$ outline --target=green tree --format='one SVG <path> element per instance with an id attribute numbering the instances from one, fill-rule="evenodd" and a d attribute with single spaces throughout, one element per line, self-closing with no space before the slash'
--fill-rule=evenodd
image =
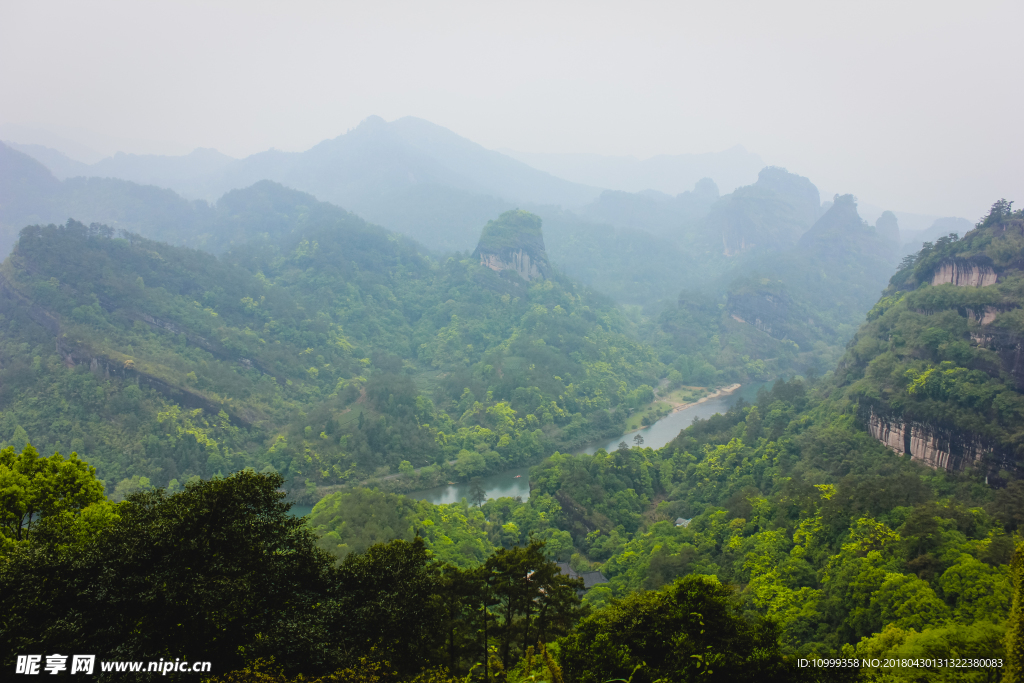
<path id="1" fill-rule="evenodd" d="M 415 501 L 400 495 L 378 491 L 373 489 L 358 488 L 351 491 L 332 494 L 321 499 L 314 507 L 310 516 L 310 524 L 320 536 L 319 545 L 341 560 L 352 552 L 363 553 L 376 543 L 386 543 L 396 539 L 410 541 L 414 538 L 413 521 L 417 507 Z"/>
<path id="2" fill-rule="evenodd" d="M 474 477 L 470 480 L 469 499 L 470 503 L 475 505 L 480 506 L 487 500 L 486 492 L 479 477 Z"/>
<path id="3" fill-rule="evenodd" d="M 576 592 L 582 588 L 582 580 L 573 580 L 561 574 L 557 566 L 545 558 L 543 542 L 533 541 L 525 547 L 501 548 L 488 558 L 481 571 L 499 616 L 497 630 L 500 641 L 501 662 L 504 670 L 508 671 L 518 657 L 525 653 L 527 647 L 538 640 L 542 642 L 551 635 L 567 632 L 579 615 L 580 599 Z"/>
<path id="4" fill-rule="evenodd" d="M 331 611 L 325 629 L 343 646 L 358 654 L 373 654 L 390 662 L 402 673 L 413 673 L 430 664 L 442 649 L 445 635 L 443 614 L 438 610 L 434 597 L 438 592 L 439 567 L 431 559 L 423 540 L 417 537 L 411 542 L 399 540 L 373 545 L 366 552 L 349 554 L 338 569 L 336 583 L 333 589 L 337 607 Z"/>
<path id="5" fill-rule="evenodd" d="M 66 459 L 58 453 L 44 458 L 29 444 L 19 454 L 10 446 L 0 451 L 0 532 L 5 538 L 20 541 L 27 539 L 41 519 L 66 513 L 77 514 L 89 506 L 105 500 L 102 483 L 96 477 L 96 470 L 73 453 Z"/>
<path id="6" fill-rule="evenodd" d="M 224 479 L 189 484 L 182 493 L 168 496 L 161 490 L 135 494 L 118 507 L 118 518 L 88 543 L 68 550 L 34 545 L 10 554 L 0 565 L 0 651 L 4 652 L 3 666 L 12 665 L 14 653 L 32 651 L 102 652 L 112 659 L 150 659 L 185 657 L 221 662 L 224 669 L 239 667 L 245 658 L 267 653 L 289 668 L 311 672 L 331 670 L 339 661 L 337 648 L 319 625 L 331 606 L 332 558 L 316 548 L 315 538 L 302 519 L 291 516 L 279 490 L 283 478 L 242 471 Z"/>
<path id="7" fill-rule="evenodd" d="M 1024 680 L 1024 542 L 1017 544 L 1011 565 L 1013 593 L 1012 604 L 1006 630 L 1005 643 L 1007 665 L 1004 673 L 1005 681 L 1017 681 Z"/>
<path id="8" fill-rule="evenodd" d="M 699 680 L 744 681 L 783 680 L 792 671 L 781 655 L 776 627 L 769 622 L 749 623 L 741 616 L 728 588 L 712 576 L 689 575 L 660 591 L 634 593 L 599 610 L 582 621 L 577 629 L 562 641 L 559 658 L 567 679 L 579 683 L 603 683 L 611 679 L 629 680 L 635 683 L 651 683 L 662 680 L 681 681 Z"/>

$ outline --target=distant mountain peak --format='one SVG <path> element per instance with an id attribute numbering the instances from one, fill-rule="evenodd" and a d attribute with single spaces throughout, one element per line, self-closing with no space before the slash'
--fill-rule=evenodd
<path id="1" fill-rule="evenodd" d="M 480 258 L 480 264 L 499 272 L 507 270 L 513 270 L 526 280 L 550 278 L 551 272 L 544 245 L 540 216 L 515 208 L 502 214 L 495 220 L 489 221 L 484 227 L 474 256 Z"/>

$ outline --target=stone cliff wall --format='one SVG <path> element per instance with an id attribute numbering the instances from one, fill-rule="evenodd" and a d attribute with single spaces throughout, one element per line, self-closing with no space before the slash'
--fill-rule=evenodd
<path id="1" fill-rule="evenodd" d="M 949 471 L 959 471 L 981 459 L 988 451 L 977 439 L 961 437 L 927 425 L 879 415 L 872 410 L 868 422 L 868 430 L 871 436 L 901 455 L 910 455 L 912 460 L 919 461 L 935 469 L 941 469 Z"/>
<path id="2" fill-rule="evenodd" d="M 982 325 L 988 325 L 995 320 L 995 317 L 1000 313 L 1000 309 L 994 306 L 986 305 L 980 311 L 969 308 L 966 309 L 967 316 L 972 322 L 976 322 Z"/>
<path id="3" fill-rule="evenodd" d="M 982 287 L 996 284 L 998 277 L 994 270 L 989 266 L 974 264 L 965 261 L 951 260 L 940 264 L 933 274 L 932 285 L 939 285 L 949 283 L 959 286 Z"/>
<path id="4" fill-rule="evenodd" d="M 537 265 L 526 251 L 521 249 L 509 252 L 504 258 L 494 253 L 480 253 L 480 264 L 495 271 L 514 270 L 527 281 L 543 276 Z"/>

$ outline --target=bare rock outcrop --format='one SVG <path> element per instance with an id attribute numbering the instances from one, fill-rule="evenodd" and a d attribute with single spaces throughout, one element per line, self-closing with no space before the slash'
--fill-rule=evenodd
<path id="1" fill-rule="evenodd" d="M 881 416 L 872 410 L 868 420 L 868 430 L 872 437 L 899 454 L 906 455 L 935 469 L 941 469 L 949 471 L 959 471 L 980 460 L 989 451 L 977 438 L 960 435 L 925 424 L 905 421 L 901 418 Z"/>
<path id="2" fill-rule="evenodd" d="M 543 276 L 535 261 L 532 260 L 529 253 L 523 249 L 518 249 L 507 254 L 507 261 L 497 254 L 491 253 L 480 253 L 480 264 L 497 272 L 508 270 L 514 270 L 524 279 L 529 281 L 535 278 L 542 278 Z"/>
<path id="3" fill-rule="evenodd" d="M 541 219 L 536 215 L 520 210 L 513 210 L 504 213 L 495 220 L 489 221 L 483 230 L 474 256 L 478 258 L 481 265 L 498 272 L 507 271 L 514 271 L 525 280 L 544 279 L 550 278 L 551 272 L 546 254 L 541 227 Z"/>
<path id="4" fill-rule="evenodd" d="M 971 287 L 983 287 L 997 284 L 998 276 L 991 266 L 982 265 L 960 260 L 948 260 L 939 264 L 933 274 L 931 285 L 935 286 L 948 283 L 958 286 Z"/>

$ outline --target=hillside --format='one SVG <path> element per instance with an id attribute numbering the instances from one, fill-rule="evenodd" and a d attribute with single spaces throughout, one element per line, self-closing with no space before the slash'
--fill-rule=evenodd
<path id="1" fill-rule="evenodd" d="M 533 637 L 551 645 L 546 657 L 578 680 L 606 680 L 642 672 L 684 679 L 699 646 L 650 633 L 707 632 L 727 658 L 728 680 L 761 680 L 769 663 L 783 680 L 799 680 L 794 657 L 927 658 L 950 651 L 967 658 L 1004 658 L 1012 614 L 1011 559 L 1024 493 L 1010 459 L 1021 414 L 1014 356 L 1024 218 L 1004 201 L 964 240 L 945 239 L 904 262 L 836 370 L 820 378 L 783 380 L 725 414 L 697 421 L 662 449 L 626 446 L 589 455 L 568 455 L 587 439 L 621 432 L 624 416 L 650 398 L 655 381 L 683 371 L 608 301 L 557 273 L 516 267 L 544 256 L 543 222 L 525 211 L 502 213 L 482 228 L 476 257 L 435 262 L 412 242 L 269 181 L 228 195 L 218 205 L 215 238 L 228 249 L 221 257 L 94 225 L 29 226 L 0 270 L 0 436 L 8 444 L 77 451 L 99 470 L 100 482 L 79 458 L 49 460 L 85 487 L 80 505 L 51 515 L 28 536 L 3 527 L 2 600 L 21 627 L 0 632 L 4 642 L 69 638 L 88 646 L 118 642 L 148 653 L 166 615 L 174 618 L 173 638 L 243 668 L 252 652 L 277 658 L 291 672 L 329 672 L 382 650 L 408 678 L 429 662 L 463 675 L 479 664 L 477 635 L 488 622 L 500 647 L 488 664 L 524 679 L 537 670 Z M 730 353 L 761 342 L 769 353 L 810 343 L 809 309 L 777 280 L 736 280 L 725 298 L 688 292 L 675 332 Z M 419 487 L 544 459 L 531 472 L 531 497 L 436 506 L 357 485 L 396 471 Z M 831 276 L 877 261 L 882 235 L 859 219 L 853 199 L 840 197 L 792 248 L 829 258 Z M 164 595 L 196 597 L 196 577 L 218 576 L 225 565 L 245 580 L 244 628 L 198 638 L 208 622 L 178 616 Z M 968 468 L 915 451 L 924 426 L 942 417 L 990 448 Z M 911 429 L 909 458 L 877 433 L 882 409 Z M 277 499 L 282 486 L 296 499 L 319 500 L 306 529 Z M 607 579 L 580 595 L 551 559 Z M 91 621 L 70 623 L 57 637 L 40 627 L 62 617 L 71 595 Z M 332 635 L 312 649 L 291 637 L 296 622 Z M 30 448 L 0 453 L 0 464 L 13 473 L 36 456 Z M 218 581 L 203 581 L 202 600 L 223 605 Z M 212 555 L 206 537 L 231 538 L 233 553 Z M 254 627 L 270 615 L 281 625 L 270 640 Z M 723 369 L 687 356 L 712 381 Z M 860 667 L 840 680 L 892 673 Z M 392 633 L 416 611 L 419 630 Z M 300 602 L 285 577 L 305 577 Z M 102 587 L 102 598 L 82 589 L 82 577 Z M 713 321 L 736 333 L 722 344 Z M 947 679 L 951 668 L 936 664 L 928 672 Z M 739 357 L 749 375 L 766 369 Z M 615 642 L 620 656 L 608 657 L 604 642 Z M 735 320 L 747 308 L 762 318 Z M 986 433 L 964 431 L 986 422 Z"/>
<path id="2" fill-rule="evenodd" d="M 1024 422 L 1024 372 L 1020 365 L 1021 308 L 1024 261 L 1024 216 L 1005 202 L 998 202 L 985 220 L 961 239 L 949 234 L 904 260 L 882 298 L 868 315 L 868 322 L 858 333 L 840 370 L 849 398 L 856 401 L 873 435 L 898 452 L 907 453 L 933 467 L 952 470 L 977 467 L 991 477 L 1006 479 L 1018 472 L 1021 460 L 1021 426 Z"/>
<path id="3" fill-rule="evenodd" d="M 756 183 L 711 203 L 715 190 L 709 182 L 673 198 L 608 192 L 579 213 L 552 206 L 527 206 L 544 219 L 545 262 L 623 304 L 641 306 L 630 313 L 648 343 L 658 347 L 662 362 L 674 364 L 682 381 L 705 383 L 744 381 L 831 367 L 892 272 L 894 252 L 876 230 L 864 225 L 849 198 L 837 202 L 815 222 L 818 192 L 808 179 L 776 168 L 765 168 Z M 221 253 L 252 241 L 277 240 L 296 231 L 346 223 L 352 215 L 338 207 L 269 181 L 226 193 L 214 204 L 187 201 L 171 191 L 108 178 L 73 178 L 59 181 L 28 156 L 5 147 L 0 150 L 0 166 L 11 180 L 9 201 L 0 203 L 0 226 L 9 241 L 26 222 L 63 222 L 70 215 L 165 242 Z M 506 202 L 465 191 L 421 185 L 410 204 L 393 197 L 386 202 L 389 211 L 412 211 L 430 249 L 443 248 L 446 231 L 461 221 L 474 221 L 474 235 L 493 217 L 514 208 Z M 695 309 L 687 303 L 695 296 L 713 304 Z M 579 215 L 606 216 L 613 225 Z M 628 224 L 645 225 L 660 234 L 632 227 Z M 494 257 L 502 264 L 512 253 Z M 433 208 L 419 212 L 426 202 Z"/>
<path id="4" fill-rule="evenodd" d="M 117 229 L 127 229 L 153 238 L 175 241 L 206 232 L 212 220 L 211 207 L 204 201 L 189 202 L 171 190 L 110 178 L 75 177 L 59 181 L 42 163 L 0 142 L 0 252 L 6 255 L 17 241 L 19 230 L 30 224 L 64 223 L 72 215 L 88 223 L 100 222 Z"/>
<path id="5" fill-rule="evenodd" d="M 665 372 L 651 349 L 637 341 L 635 330 L 609 302 L 548 269 L 545 277 L 528 283 L 512 270 L 496 272 L 473 259 L 435 263 L 404 239 L 307 196 L 266 183 L 226 196 L 219 205 L 216 239 L 230 245 L 234 225 L 261 236 L 221 256 L 164 244 L 98 225 L 33 226 L 23 230 L 14 251 L 3 266 L 0 439 L 13 444 L 27 434 L 41 450 L 86 451 L 111 490 L 119 482 L 145 476 L 154 486 L 250 467 L 283 473 L 296 493 L 412 467 L 435 466 L 425 478 L 463 477 L 527 462 L 555 448 L 570 448 L 619 431 L 624 418 Z M 534 239 L 541 239 L 538 219 L 520 212 Z"/>
<path id="6" fill-rule="evenodd" d="M 793 657 L 928 658 L 954 649 L 962 657 L 1000 658 L 1008 655 L 1006 635 L 1014 625 L 1010 560 L 1022 525 L 1023 488 L 1015 470 L 994 471 L 1001 463 L 984 460 L 960 470 L 880 442 L 866 392 L 874 378 L 901 379 L 901 384 L 882 388 L 891 406 L 900 398 L 907 411 L 923 402 L 918 391 L 930 393 L 926 406 L 955 415 L 963 397 L 988 398 L 994 411 L 1013 409 L 1020 400 L 986 380 L 945 367 L 921 345 L 929 339 L 940 353 L 964 352 L 949 333 L 958 330 L 992 341 L 992 361 L 1008 321 L 999 317 L 1017 310 L 1015 286 L 1024 238 L 1022 215 L 1003 202 L 964 240 L 947 239 L 908 260 L 857 335 L 843 363 L 820 379 L 781 381 L 759 393 L 754 405 L 739 403 L 727 413 L 696 421 L 663 449 L 622 446 L 590 455 L 554 454 L 531 471 L 531 496 L 526 502 L 506 498 L 470 505 L 431 506 L 370 491 L 333 494 L 315 508 L 313 518 L 325 548 L 342 555 L 390 536 L 371 524 L 366 534 L 350 523 L 377 505 L 396 512 L 387 518 L 402 537 L 418 534 L 437 557 L 469 567 L 528 538 L 544 539 L 549 557 L 569 562 L 576 572 L 599 570 L 609 581 L 590 588 L 583 600 L 609 622 L 639 595 L 661 595 L 697 575 L 710 575 L 733 588 L 736 603 L 751 619 L 770 618 L 778 629 L 782 651 Z M 637 654 L 609 663 L 595 646 L 589 653 L 607 675 L 624 675 L 645 665 Z M 848 671 L 849 680 L 899 680 L 899 668 L 878 665 Z M 1008 421 L 976 402 L 976 420 L 1004 429 L 1022 424 L 1018 414 Z M 852 198 L 819 227 L 826 233 L 838 225 L 870 231 L 839 219 L 854 215 Z M 940 662 L 920 668 L 935 680 L 952 680 L 956 670 Z M 611 630 L 607 635 L 638 644 L 631 630 Z M 1003 307 L 987 323 L 979 304 Z M 984 680 L 992 671 L 981 666 L 969 680 Z M 560 660 L 568 666 L 587 667 L 568 655 Z M 926 302 L 945 304 L 945 310 L 928 312 Z M 1012 383 L 1013 365 L 999 375 Z M 582 636 L 561 642 L 579 648 Z M 899 395 L 898 386 L 922 387 Z M 914 432 L 914 444 L 929 444 Z M 953 390 L 943 398 L 934 390 Z"/>
<path id="7" fill-rule="evenodd" d="M 853 196 L 839 197 L 798 239 L 774 240 L 722 260 L 737 261 L 700 286 L 692 286 L 683 291 L 676 302 L 659 314 L 657 331 L 651 338 L 659 348 L 670 349 L 682 382 L 764 380 L 788 372 L 821 374 L 835 365 L 867 311 L 873 306 L 896 265 L 896 242 L 889 241 L 859 217 Z M 788 206 L 783 216 L 796 216 L 796 206 L 782 202 L 777 193 L 765 207 Z M 806 188 L 797 176 L 791 186 Z M 773 223 L 791 226 L 796 234 L 796 223 Z M 809 216 L 810 200 L 803 205 Z M 756 192 L 769 193 L 764 187 Z"/>

